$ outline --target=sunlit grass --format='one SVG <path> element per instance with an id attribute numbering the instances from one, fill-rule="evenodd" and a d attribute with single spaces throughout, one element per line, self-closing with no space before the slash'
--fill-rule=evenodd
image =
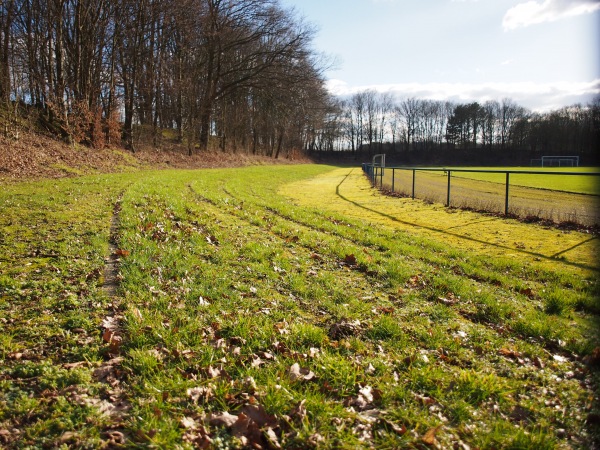
<path id="1" fill-rule="evenodd" d="M 589 447 L 595 438 L 585 419 L 598 411 L 591 384 L 598 381 L 597 370 L 587 364 L 597 345 L 597 271 L 581 264 L 524 254 L 505 255 L 506 250 L 482 252 L 483 244 L 456 236 L 442 240 L 435 231 L 404 223 L 403 209 L 385 204 L 384 217 L 361 207 L 365 199 L 384 205 L 358 178 L 343 178 L 329 166 L 297 166 L 198 171 L 167 171 L 14 185 L 0 194 L 1 223 L 0 306 L 4 320 L 0 322 L 0 429 L 19 431 L 1 443 L 10 447 L 195 447 L 370 448 L 437 447 L 524 448 Z M 111 298 L 101 286 L 114 204 L 121 198 L 115 244 L 119 254 L 117 297 Z M 465 218 L 425 205 L 420 211 L 449 228 Z M 303 204 L 280 193 L 310 184 Z M 532 246 L 525 227 L 510 239 Z M 227 414 L 247 422 L 225 425 Z"/>

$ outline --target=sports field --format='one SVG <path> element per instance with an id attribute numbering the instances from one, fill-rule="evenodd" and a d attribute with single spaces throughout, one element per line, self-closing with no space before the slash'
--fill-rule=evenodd
<path id="1" fill-rule="evenodd" d="M 510 178 L 511 185 L 518 186 L 575 193 L 595 195 L 600 195 L 600 178 L 593 176 L 584 176 L 569 175 L 563 176 L 520 173 L 511 173 Z M 500 167 L 492 170 L 498 170 L 550 172 L 579 173 L 583 172 L 588 173 L 600 173 L 600 168 L 596 167 L 550 168 L 501 167 Z M 505 184 L 505 175 L 500 173 L 464 172 L 453 173 L 453 176 L 463 178 Z M 467 169 L 480 170 L 488 170 L 491 168 L 481 167 L 470 167 Z"/>
<path id="2" fill-rule="evenodd" d="M 509 199 L 509 213 L 523 217 L 536 217 L 561 222 L 569 221 L 585 225 L 592 225 L 600 223 L 600 177 L 589 175 L 568 175 L 573 172 L 600 173 L 599 168 L 536 168 L 535 171 L 554 172 L 561 171 L 566 175 L 517 173 L 520 171 L 527 172 L 526 168 L 503 167 L 490 169 L 498 171 L 508 170 L 517 172 L 510 174 Z M 506 188 L 506 173 L 453 172 L 451 182 L 451 206 L 472 208 L 494 212 L 504 212 Z M 438 203 L 447 203 L 447 173 L 438 171 L 428 171 L 420 169 L 415 173 L 415 197 Z M 391 190 L 393 181 L 395 192 L 412 196 L 413 170 L 386 169 L 383 180 L 383 187 Z M 486 170 L 486 168 L 477 168 L 473 167 L 469 170 Z M 453 167 L 449 170 L 459 170 L 464 168 Z"/>

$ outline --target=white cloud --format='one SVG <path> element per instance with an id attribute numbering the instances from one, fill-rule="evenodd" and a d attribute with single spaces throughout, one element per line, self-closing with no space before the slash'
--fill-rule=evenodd
<path id="1" fill-rule="evenodd" d="M 380 85 L 352 86 L 341 80 L 332 79 L 327 82 L 327 88 L 333 95 L 345 97 L 364 90 L 371 89 L 381 92 L 391 92 L 400 97 L 414 97 L 425 99 L 460 102 L 460 103 L 473 101 L 484 102 L 488 100 L 500 100 L 507 97 L 513 100 L 517 103 L 534 111 L 546 111 L 559 108 L 577 103 L 585 104 L 591 101 L 595 96 L 600 95 L 600 78 L 590 82 L 566 82 L 544 83 L 523 82 L 517 83 L 480 83 L 476 84 L 458 83 L 411 83 Z"/>
<path id="2" fill-rule="evenodd" d="M 541 2 L 533 0 L 518 4 L 507 11 L 503 19 L 503 27 L 505 31 L 541 23 L 556 21 L 564 18 L 591 13 L 600 9 L 600 1 L 596 0 L 545 0 Z"/>

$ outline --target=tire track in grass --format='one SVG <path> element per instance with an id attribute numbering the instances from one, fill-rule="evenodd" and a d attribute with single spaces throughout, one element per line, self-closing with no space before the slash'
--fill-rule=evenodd
<path id="1" fill-rule="evenodd" d="M 527 305 L 524 313 L 533 307 L 540 308 L 544 298 L 535 293 L 545 291 L 548 280 L 553 278 L 553 273 L 538 270 L 532 271 L 510 270 L 510 278 L 520 280 L 525 284 L 513 283 L 511 279 L 503 280 L 503 276 L 491 276 L 496 273 L 492 268 L 492 275 L 482 277 L 482 273 L 478 271 L 476 266 L 471 270 L 463 265 L 455 265 L 449 268 L 441 265 L 439 259 L 435 261 L 439 256 L 436 250 L 432 249 L 434 260 L 430 257 L 423 257 L 419 258 L 425 265 L 434 266 L 433 271 L 429 274 L 432 278 L 429 282 L 445 272 L 452 272 L 460 278 L 464 277 L 468 278 L 474 282 L 473 290 L 485 287 L 489 294 L 502 288 L 502 297 L 511 298 L 511 302 L 518 302 Z M 267 205 L 260 205 L 254 199 L 260 196 L 253 192 L 252 200 L 243 200 L 233 194 L 226 188 L 222 188 L 227 195 L 241 203 L 253 203 L 253 206 L 267 212 L 278 216 L 284 220 L 313 230 L 319 233 L 323 233 L 351 243 L 358 246 L 364 245 L 372 247 L 372 242 L 367 243 L 360 239 L 355 240 L 337 233 L 299 220 L 282 213 L 275 208 Z M 477 310 L 463 309 L 457 312 L 465 319 L 472 323 L 478 323 L 497 331 L 503 332 L 506 328 L 510 329 L 512 320 L 502 320 L 502 324 L 495 323 L 491 320 L 486 319 L 487 309 L 478 312 L 480 307 L 488 308 L 487 302 L 475 304 Z M 531 337 L 518 331 L 513 335 L 526 342 Z M 556 344 L 552 341 L 546 341 L 545 345 L 552 349 Z M 569 285 L 569 289 L 573 288 L 569 281 L 564 281 Z M 393 251 L 392 246 L 388 246 L 386 250 Z M 430 273 L 426 268 L 421 273 Z"/>
<path id="2" fill-rule="evenodd" d="M 511 274 L 512 278 L 517 278 L 528 287 L 520 286 L 502 279 L 502 275 L 497 275 L 497 271 L 492 270 L 491 275 L 482 274 L 476 267 L 470 268 L 468 261 L 472 256 L 462 255 L 468 265 L 462 264 L 460 259 L 453 265 L 449 267 L 445 265 L 439 249 L 431 249 L 430 255 L 421 255 L 415 258 L 426 265 L 419 268 L 421 272 L 426 272 L 425 267 L 432 267 L 454 273 L 456 276 L 468 278 L 479 285 L 483 285 L 490 289 L 502 287 L 509 294 L 517 295 L 521 300 L 528 302 L 533 300 L 532 294 L 533 290 L 543 290 L 550 274 L 538 270 L 532 271 L 519 271 Z M 415 254 L 422 251 L 417 245 L 409 243 L 402 243 L 404 252 L 400 252 L 394 245 L 385 245 L 374 242 L 378 239 L 384 239 L 391 240 L 390 236 L 383 233 L 379 233 L 374 230 L 369 230 L 368 237 L 366 233 L 361 236 L 352 237 L 344 236 L 336 230 L 329 230 L 298 219 L 282 212 L 271 206 L 265 205 L 259 205 L 255 203 L 254 205 L 284 220 L 333 237 L 349 242 L 354 245 L 372 248 L 379 252 L 390 251 L 388 252 Z M 240 202 L 244 202 L 225 188 L 225 193 Z M 368 238 L 373 234 L 377 236 L 373 239 Z M 530 284 L 535 283 L 532 290 Z M 442 252 L 447 255 L 447 250 Z"/>
<path id="3" fill-rule="evenodd" d="M 254 222 L 244 214 L 236 211 L 234 206 L 230 205 L 220 204 L 197 193 L 192 186 L 188 186 L 193 196 L 198 200 L 210 205 L 214 209 L 212 213 L 214 217 L 227 216 L 246 223 L 255 229 L 257 233 L 252 242 L 256 242 L 268 234 L 281 243 L 282 248 L 289 246 L 293 247 L 294 256 L 302 248 L 302 256 L 305 262 L 310 262 L 312 270 L 318 268 L 336 274 L 335 284 L 332 288 L 343 292 L 343 287 L 354 286 L 363 286 L 357 290 L 367 290 L 373 283 L 368 279 L 368 274 L 355 270 L 342 270 L 349 267 L 344 261 L 344 257 L 332 254 L 321 256 L 324 248 L 304 242 L 297 235 L 291 236 L 274 231 L 271 227 L 265 227 Z M 301 303 L 304 308 L 313 309 L 311 303 L 302 298 Z M 311 228 L 292 222 L 295 224 L 311 230 Z M 342 240 L 348 240 L 342 237 L 338 238 Z M 289 288 L 289 294 L 294 290 Z M 317 312 L 312 311 L 315 315 Z"/>
<path id="4" fill-rule="evenodd" d="M 527 345 L 531 343 L 532 336 L 521 333 L 518 329 L 512 330 L 511 320 L 489 317 L 487 310 L 473 313 L 467 310 L 457 302 L 457 306 L 449 307 L 454 314 L 453 320 L 461 322 L 470 330 L 485 330 L 499 338 L 504 338 L 508 331 L 520 345 Z M 404 331 L 421 351 L 430 351 L 418 326 L 413 326 L 411 317 L 422 316 L 424 309 L 436 307 L 436 303 L 443 303 L 446 299 L 438 299 L 437 302 L 429 300 L 421 304 L 412 301 L 406 305 L 402 305 L 398 311 L 397 319 L 405 323 Z M 324 233 L 341 240 L 357 245 L 357 242 L 352 240 L 345 236 L 341 236 L 319 228 L 285 217 L 273 208 L 254 204 L 253 207 L 258 207 L 262 211 L 278 217 L 283 220 L 319 233 Z M 232 205 L 210 201 L 212 205 L 219 210 L 244 221 L 262 231 L 275 234 L 285 241 L 285 236 L 253 222 Z M 561 348 L 555 341 L 539 337 L 540 344 L 548 350 L 560 353 L 569 358 L 573 356 L 571 352 Z M 293 243 L 296 247 L 301 246 L 310 251 L 314 251 L 314 247 L 304 244 L 301 240 Z M 249 203 L 250 201 L 246 199 L 242 201 L 228 191 L 224 192 L 241 203 Z M 493 281 L 486 283 L 489 288 L 498 287 Z M 496 356 L 491 354 L 489 364 Z M 368 318 L 366 323 L 370 323 L 373 318 Z M 367 276 L 363 282 L 368 283 Z M 425 295 L 417 292 L 417 296 Z M 522 294 L 523 298 L 528 295 Z M 223 211 L 224 207 L 228 211 Z"/>
<path id="5" fill-rule="evenodd" d="M 301 221 L 290 217 L 283 214 L 273 208 L 265 206 L 252 205 L 261 209 L 265 212 L 282 220 L 318 233 L 326 234 L 331 237 L 361 247 L 364 243 L 319 227 Z M 221 213 L 225 212 L 239 220 L 243 220 L 247 223 L 262 231 L 274 235 L 283 241 L 288 242 L 289 236 L 276 232 L 271 229 L 267 229 L 256 224 L 238 211 L 231 205 L 221 204 L 209 199 L 204 199 Z M 470 313 L 465 313 L 465 311 L 456 310 L 455 312 L 461 316 L 467 321 L 473 324 L 479 324 L 497 333 L 504 332 L 501 325 L 490 322 L 487 323 L 479 318 L 476 314 Z M 295 247 L 302 247 L 309 252 L 323 252 L 323 248 L 314 246 L 304 243 L 300 239 L 293 242 Z M 427 266 L 432 262 L 425 259 L 419 258 L 418 267 L 413 271 L 416 273 L 423 273 L 427 272 Z M 373 276 L 363 270 L 355 268 L 361 275 L 360 276 L 365 284 L 372 284 Z M 486 282 L 473 276 L 472 279 L 482 286 L 486 286 L 489 289 L 497 288 L 493 281 Z M 231 194 L 231 192 L 225 191 L 226 194 L 242 203 L 242 200 Z M 344 258 L 339 255 L 335 255 L 335 259 L 339 261 Z M 519 336 L 524 342 L 528 337 Z M 346 273 L 337 271 L 338 276 L 343 273 L 345 277 Z M 394 293 L 389 292 L 386 294 L 395 297 Z M 193 193 L 196 194 L 192 187 L 188 186 Z M 352 276 L 347 280 L 352 283 Z M 225 206 L 229 211 L 224 211 Z M 378 289 L 382 292 L 386 289 Z M 389 250 L 393 250 L 390 246 Z"/>
<path id="6" fill-rule="evenodd" d="M 122 191 L 119 195 L 114 205 L 111 220 L 108 244 L 108 251 L 109 255 L 105 258 L 105 264 L 103 273 L 104 277 L 102 288 L 105 294 L 110 298 L 116 297 L 118 285 L 118 268 L 120 259 L 119 250 L 117 245 L 118 241 L 118 234 L 120 222 L 119 213 L 120 215 L 124 191 Z"/>

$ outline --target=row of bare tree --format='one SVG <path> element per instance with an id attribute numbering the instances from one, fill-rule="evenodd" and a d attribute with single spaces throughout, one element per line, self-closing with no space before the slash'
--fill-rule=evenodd
<path id="1" fill-rule="evenodd" d="M 392 151 L 424 151 L 454 148 L 469 149 L 479 148 L 504 150 L 508 149 L 538 151 L 544 153 L 593 154 L 600 145 L 600 98 L 585 106 L 575 105 L 544 113 L 534 113 L 507 98 L 500 101 L 490 100 L 481 104 L 477 102 L 458 104 L 452 102 L 411 98 L 396 99 L 390 92 L 379 93 L 373 90 L 365 90 L 339 101 L 336 113 L 328 115 L 328 123 L 321 131 L 313 149 L 324 151 L 349 149 L 355 151 L 367 148 L 372 152 L 380 151 L 384 145 Z"/>
<path id="2" fill-rule="evenodd" d="M 282 148 L 304 148 L 321 128 L 331 101 L 323 86 L 322 61 L 312 49 L 313 30 L 275 0 L 3 0 L 0 4 L 0 100 L 35 105 L 43 113 L 47 126 L 54 127 L 68 139 L 101 145 L 115 137 L 115 130 L 128 148 L 134 149 L 136 130 L 144 130 L 157 144 L 168 128 L 180 142 L 188 143 L 189 152 L 214 147 L 278 156 Z"/>

